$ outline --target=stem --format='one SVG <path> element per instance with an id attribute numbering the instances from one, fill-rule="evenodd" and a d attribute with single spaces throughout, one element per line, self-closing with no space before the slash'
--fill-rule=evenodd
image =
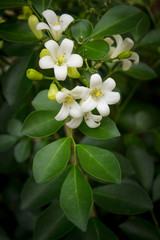
<path id="1" fill-rule="evenodd" d="M 158 232 L 160 233 L 160 230 L 158 221 L 152 209 L 150 212 L 154 223 L 156 227 Z"/>
<path id="2" fill-rule="evenodd" d="M 73 132 L 72 131 L 74 130 L 70 129 L 70 136 L 72 140 L 73 146 L 73 155 L 74 153 L 73 158 L 73 165 L 76 165 L 77 163 L 76 149 L 76 145 L 77 146 L 74 140 L 73 136 Z"/>
<path id="3" fill-rule="evenodd" d="M 44 21 L 43 20 L 40 14 L 39 13 L 32 4 L 33 3 L 29 0 L 27 0 L 27 3 L 29 7 L 30 7 L 33 12 L 37 17 L 40 21 Z"/>
<path id="4" fill-rule="evenodd" d="M 57 85 L 60 90 L 63 88 L 61 84 L 57 81 L 55 77 L 51 77 L 43 76 L 43 79 L 51 80 Z"/>
<path id="5" fill-rule="evenodd" d="M 104 79 L 108 78 L 109 77 L 116 72 L 119 71 L 119 67 L 121 63 L 118 64 L 106 75 Z"/>

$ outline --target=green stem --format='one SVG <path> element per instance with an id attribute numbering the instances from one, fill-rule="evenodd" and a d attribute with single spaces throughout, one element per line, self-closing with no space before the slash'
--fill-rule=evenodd
<path id="1" fill-rule="evenodd" d="M 41 16 L 37 10 L 35 8 L 30 0 L 27 0 L 27 3 L 29 7 L 30 7 L 33 12 L 37 17 L 40 21 L 44 21 L 43 20 Z"/>
<path id="2" fill-rule="evenodd" d="M 43 76 L 43 79 L 51 80 L 57 85 L 60 90 L 63 88 L 61 84 L 57 81 L 55 77 L 51 77 Z"/>
<path id="3" fill-rule="evenodd" d="M 152 209 L 150 212 L 154 223 L 159 233 L 160 233 L 160 230 L 158 221 Z"/>
<path id="4" fill-rule="evenodd" d="M 73 136 L 73 132 L 72 131 L 74 130 L 70 129 L 70 136 L 72 140 L 72 142 L 74 147 L 73 148 L 74 153 L 73 157 L 74 155 L 73 160 L 73 164 L 76 165 L 77 163 L 76 149 L 76 145 L 77 146 L 74 140 Z"/>
<path id="5" fill-rule="evenodd" d="M 109 77 L 116 72 L 119 71 L 119 67 L 121 63 L 118 64 L 111 70 L 109 72 L 105 77 L 104 79 L 108 78 Z"/>

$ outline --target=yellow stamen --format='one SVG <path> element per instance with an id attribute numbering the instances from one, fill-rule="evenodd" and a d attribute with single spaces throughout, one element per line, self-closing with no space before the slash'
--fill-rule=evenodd
<path id="1" fill-rule="evenodd" d="M 74 99 L 70 98 L 67 100 L 71 103 L 74 101 L 72 100 Z"/>
<path id="2" fill-rule="evenodd" d="M 64 59 L 64 57 L 60 57 L 58 60 L 58 63 L 61 64 L 62 64 L 62 63 Z"/>
<path id="3" fill-rule="evenodd" d="M 96 93 L 96 97 L 98 97 L 102 94 L 99 92 L 98 92 Z"/>
<path id="4" fill-rule="evenodd" d="M 60 24 L 58 23 L 57 23 L 53 25 L 55 25 L 56 26 Z"/>

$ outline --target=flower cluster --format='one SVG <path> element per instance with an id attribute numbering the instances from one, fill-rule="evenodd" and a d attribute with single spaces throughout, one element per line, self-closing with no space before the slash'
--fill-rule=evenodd
<path id="1" fill-rule="evenodd" d="M 55 118 L 58 122 L 70 117 L 70 121 L 65 124 L 71 128 L 77 128 L 84 119 L 87 125 L 91 128 L 95 128 L 99 126 L 102 118 L 109 115 L 110 111 L 109 105 L 116 104 L 120 99 L 120 93 L 112 91 L 116 87 L 115 81 L 111 78 L 107 78 L 104 82 L 98 73 L 92 74 L 90 78 L 90 87 L 78 86 L 75 87 L 71 90 L 61 87 L 57 81 L 64 81 L 66 77 L 71 75 L 74 78 L 79 78 L 80 74 L 77 70 L 78 67 L 82 67 L 83 63 L 82 57 L 78 54 L 72 53 L 74 46 L 74 42 L 68 38 L 64 38 L 60 43 L 56 43 L 61 39 L 63 33 L 70 23 L 74 21 L 73 17 L 67 14 L 65 14 L 58 16 L 51 10 L 46 10 L 42 13 L 47 23 L 43 22 L 38 22 L 35 29 L 42 34 L 40 30 L 47 30 L 54 40 L 49 40 L 44 44 L 45 46 L 40 55 L 39 66 L 43 69 L 54 69 L 55 81 L 50 86 L 48 93 L 49 99 L 54 100 L 63 105 Z M 122 39 L 121 35 L 114 35 L 113 37 L 116 43 L 116 47 L 111 37 L 106 37 L 104 40 L 109 44 L 110 48 L 109 54 L 108 54 L 110 62 L 122 61 L 122 69 L 125 71 L 130 68 L 133 60 L 136 65 L 139 61 L 139 57 L 137 53 L 130 51 L 134 44 L 134 42 L 129 38 Z M 96 109 L 99 115 L 96 115 L 91 112 Z M 58 91 L 57 86 L 60 87 Z"/>

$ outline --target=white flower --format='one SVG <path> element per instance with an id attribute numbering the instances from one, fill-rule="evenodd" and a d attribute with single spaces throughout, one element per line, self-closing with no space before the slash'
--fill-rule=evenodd
<path id="1" fill-rule="evenodd" d="M 83 64 L 83 60 L 81 56 L 77 54 L 71 54 L 73 49 L 73 41 L 66 38 L 61 42 L 60 47 L 54 40 L 50 40 L 45 43 L 45 47 L 47 48 L 50 53 L 50 56 L 45 56 L 40 59 L 39 64 L 42 69 L 45 69 L 54 68 L 54 73 L 57 80 L 65 80 L 67 76 L 67 67 L 81 67 Z"/>
<path id="2" fill-rule="evenodd" d="M 110 111 L 108 104 L 110 105 L 113 104 L 117 103 L 120 99 L 120 94 L 117 92 L 112 92 L 112 91 L 115 87 L 115 81 L 111 78 L 109 78 L 103 82 L 101 76 L 98 74 L 94 74 L 91 76 L 90 83 L 90 87 L 88 96 L 86 96 L 86 100 L 83 101 L 81 105 L 81 107 L 83 112 L 89 112 L 93 110 L 96 107 L 101 116 L 105 116 L 109 115 Z"/>
<path id="3" fill-rule="evenodd" d="M 86 95 L 86 91 L 88 91 L 88 89 L 84 87 L 82 87 L 78 86 L 71 90 L 71 91 L 65 88 L 64 88 L 56 94 L 56 99 L 58 103 L 63 103 L 63 104 L 59 112 L 56 116 L 55 118 L 57 121 L 61 121 L 70 116 L 74 118 L 81 118 L 83 115 L 80 105 L 74 100 L 82 98 Z"/>
<path id="4" fill-rule="evenodd" d="M 128 38 L 125 38 L 124 41 L 120 35 L 113 35 L 114 38 L 116 42 L 116 47 L 115 47 L 111 45 L 115 42 L 112 40 L 113 39 L 108 37 L 104 39 L 110 46 L 110 50 L 108 55 L 111 59 L 114 58 L 118 57 L 118 55 L 126 51 L 131 50 L 131 49 L 134 45 L 134 43 L 132 39 Z M 132 52 L 130 57 L 126 59 L 118 60 L 119 59 L 114 59 L 113 62 L 120 61 L 122 61 L 122 68 L 125 72 L 126 71 L 131 67 L 132 63 L 130 60 L 133 60 L 135 65 L 139 63 L 139 56 L 136 52 Z"/>
<path id="5" fill-rule="evenodd" d="M 83 120 L 83 116 L 86 123 L 88 126 L 88 127 L 92 128 L 96 128 L 100 126 L 100 122 L 102 118 L 103 117 L 99 115 L 95 115 L 90 112 L 86 112 L 88 113 L 84 113 L 84 114 L 82 117 L 78 118 L 72 118 L 70 122 L 66 123 L 66 125 L 70 128 L 74 129 L 78 127 L 81 123 Z"/>
<path id="6" fill-rule="evenodd" d="M 50 10 L 46 10 L 42 12 L 42 14 L 46 20 L 48 24 L 48 26 L 46 23 L 42 22 L 38 23 L 37 26 L 37 30 L 45 30 L 43 29 L 49 30 L 55 40 L 57 41 L 61 38 L 62 34 L 71 22 L 74 21 L 74 18 L 71 16 L 67 14 L 64 14 L 59 17 L 56 15 L 54 11 Z"/>

